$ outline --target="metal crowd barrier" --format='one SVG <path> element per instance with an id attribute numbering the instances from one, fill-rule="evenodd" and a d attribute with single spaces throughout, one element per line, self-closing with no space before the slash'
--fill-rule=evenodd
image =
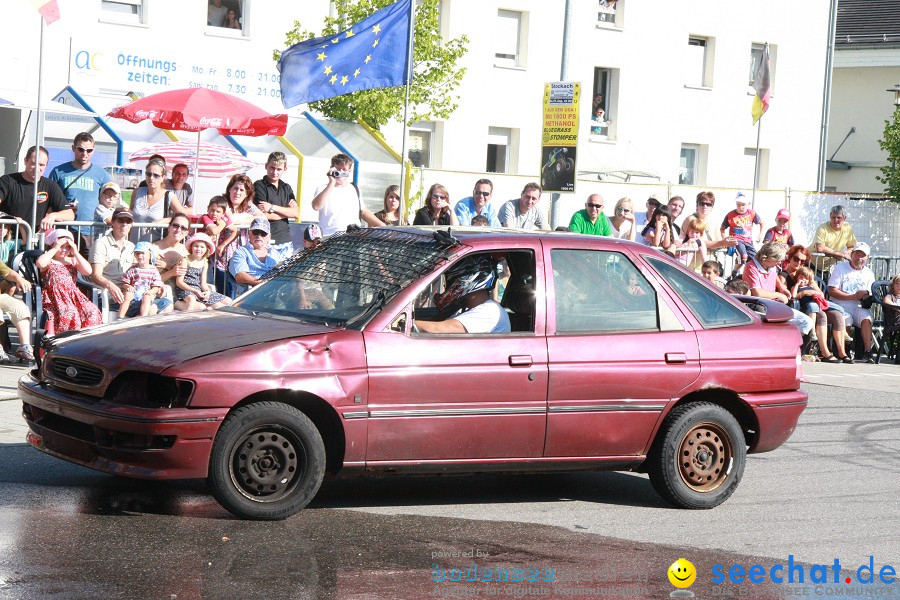
<path id="1" fill-rule="evenodd" d="M 90 247 L 95 240 L 106 234 L 111 227 L 104 223 L 98 223 L 87 221 L 62 221 L 54 224 L 56 228 L 65 228 L 71 230 L 81 252 L 85 257 L 89 257 Z M 144 240 L 154 242 L 165 237 L 168 222 L 164 223 L 134 223 L 129 238 L 134 243 Z M 234 295 L 229 288 L 226 277 L 216 277 L 216 262 L 219 257 L 217 247 L 216 252 L 210 257 L 211 263 L 208 270 L 209 284 L 214 285 L 219 292 L 233 298 Z M 246 238 L 246 232 L 249 228 L 248 224 L 234 225 L 238 230 L 238 235 L 242 240 Z M 200 222 L 192 222 L 190 226 L 191 234 L 205 228 Z M 43 231 L 38 237 L 37 242 L 43 246 Z M 243 245 L 243 240 L 238 244 Z M 218 240 L 213 240 L 215 244 Z"/>
<path id="2" fill-rule="evenodd" d="M 894 276 L 900 273 L 900 257 L 882 256 L 870 256 L 867 266 L 872 270 L 876 280 L 885 279 L 890 279 Z M 830 259 L 826 255 L 819 253 L 811 253 L 810 258 L 810 268 L 827 283 L 830 274 L 833 269 L 833 265 L 841 261 L 833 262 L 829 265 Z"/>
<path id="3" fill-rule="evenodd" d="M 0 218 L 0 260 L 9 266 L 14 256 L 20 252 L 27 249 L 31 246 L 33 235 L 30 225 L 26 222 L 11 218 Z"/>

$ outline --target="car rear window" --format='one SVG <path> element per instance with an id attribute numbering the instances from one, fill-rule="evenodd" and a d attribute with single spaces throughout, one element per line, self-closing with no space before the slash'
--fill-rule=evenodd
<path id="1" fill-rule="evenodd" d="M 712 328 L 751 324 L 754 320 L 739 308 L 723 298 L 697 277 L 668 262 L 645 255 L 646 259 L 701 323 L 704 328 Z"/>

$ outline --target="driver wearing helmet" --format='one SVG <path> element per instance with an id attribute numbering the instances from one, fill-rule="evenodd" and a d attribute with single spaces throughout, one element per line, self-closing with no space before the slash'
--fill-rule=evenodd
<path id="1" fill-rule="evenodd" d="M 496 302 L 491 299 L 491 293 L 497 280 L 497 262 L 488 256 L 480 256 L 464 258 L 445 272 L 446 289 L 443 293 L 435 295 L 435 303 L 443 314 L 458 308 L 451 318 L 441 321 L 429 321 L 415 320 L 414 325 L 418 331 L 426 333 L 501 333 L 510 332 L 510 323 L 506 311 Z"/>

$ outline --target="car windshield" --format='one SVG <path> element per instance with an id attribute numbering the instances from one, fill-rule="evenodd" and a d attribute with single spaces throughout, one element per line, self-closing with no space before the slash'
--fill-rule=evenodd
<path id="1" fill-rule="evenodd" d="M 300 252 L 277 266 L 265 275 L 263 283 L 225 309 L 278 318 L 288 318 L 340 327 L 361 327 L 387 302 L 416 280 L 431 272 L 440 264 L 462 248 L 461 244 L 424 231 L 399 230 L 394 228 L 370 228 L 332 235 L 317 247 Z"/>

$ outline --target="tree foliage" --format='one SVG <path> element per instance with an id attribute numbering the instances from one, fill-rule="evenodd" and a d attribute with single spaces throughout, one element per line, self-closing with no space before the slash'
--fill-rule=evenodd
<path id="1" fill-rule="evenodd" d="M 877 180 L 885 185 L 885 192 L 892 201 L 900 203 L 900 105 L 894 110 L 893 121 L 886 120 L 882 139 L 877 142 L 882 150 L 887 152 L 889 165 L 880 168 L 882 176 L 876 176 Z"/>
<path id="2" fill-rule="evenodd" d="M 413 75 L 409 98 L 410 122 L 448 118 L 458 107 L 459 96 L 454 93 L 465 73 L 465 68 L 455 66 L 467 50 L 468 38 L 464 35 L 451 40 L 442 41 L 440 29 L 439 0 L 424 0 L 415 10 L 415 19 L 413 53 Z M 392 120 L 403 120 L 405 85 L 388 88 L 364 90 L 311 103 L 310 109 L 329 117 L 346 120 L 362 119 L 377 129 Z M 397 0 L 333 0 L 337 17 L 326 17 L 322 31 L 315 33 L 304 29 L 299 21 L 294 21 L 293 29 L 287 32 L 285 41 L 287 47 L 314 37 L 334 35 L 363 20 L 378 10 L 387 6 Z M 280 58 L 281 51 L 277 50 L 273 54 L 276 61 Z"/>

